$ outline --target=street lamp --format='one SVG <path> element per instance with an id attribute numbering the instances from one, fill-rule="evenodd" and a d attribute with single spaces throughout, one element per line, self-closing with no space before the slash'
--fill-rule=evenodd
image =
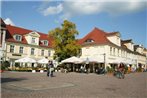
<path id="1" fill-rule="evenodd" d="M 104 55 L 104 66 L 106 72 L 106 53 L 102 54 Z"/>

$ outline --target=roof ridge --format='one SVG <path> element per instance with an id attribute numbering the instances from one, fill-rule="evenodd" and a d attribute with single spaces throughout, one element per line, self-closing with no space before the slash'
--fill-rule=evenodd
<path id="1" fill-rule="evenodd" d="M 15 26 L 11 25 L 7 25 L 5 26 L 10 26 L 16 28 L 25 30 L 33 32 L 34 31 L 35 31 L 40 34 L 45 35 L 49 35 L 42 32 L 35 30 L 25 29 L 27 28 Z"/>
<path id="2" fill-rule="evenodd" d="M 23 27 L 20 27 L 11 25 L 7 25 L 5 26 L 10 26 L 15 28 L 22 29 L 29 31 L 35 31 L 33 30 L 27 29 Z"/>

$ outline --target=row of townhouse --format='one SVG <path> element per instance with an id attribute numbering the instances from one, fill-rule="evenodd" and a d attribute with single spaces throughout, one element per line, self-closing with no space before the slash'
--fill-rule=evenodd
<path id="1" fill-rule="evenodd" d="M 121 37 L 119 32 L 115 32 L 107 33 L 97 28 L 94 28 L 93 30 L 84 37 L 83 38 L 78 40 L 78 42 L 81 46 L 81 58 L 92 58 L 96 59 L 98 63 L 103 63 L 104 65 L 109 66 L 115 64 L 123 63 L 133 65 L 139 66 L 140 65 L 144 66 L 147 65 L 147 49 L 140 45 L 135 45 L 130 38 L 130 40 L 121 40 Z M 13 65 L 15 60 L 28 56 L 37 60 L 45 57 L 49 59 L 53 59 L 54 50 L 53 47 L 53 39 L 47 36 L 49 35 L 45 34 L 35 31 L 22 28 L 5 24 L 1 18 L 0 44 L 0 53 L 1 61 L 5 61 L 6 60 L 10 62 L 12 66 Z"/>
<path id="2" fill-rule="evenodd" d="M 97 28 L 94 28 L 91 32 L 86 35 L 86 36 L 79 40 L 79 44 L 82 45 L 82 53 L 81 57 L 84 58 L 96 58 L 100 64 L 101 63 L 102 63 L 106 65 L 105 67 L 107 66 L 111 66 L 117 64 L 123 63 L 127 65 L 134 65 L 138 67 L 139 66 L 146 67 L 147 63 L 147 52 L 145 48 L 141 45 L 135 45 L 132 41 L 132 39 L 126 40 L 121 40 L 121 37 L 119 32 L 115 32 L 107 33 L 104 31 Z"/>
<path id="3" fill-rule="evenodd" d="M 44 34 L 33 30 L 29 30 L 22 28 L 14 26 L 8 25 L 7 26 L 1 18 L 1 22 L 0 43 L 1 47 L 0 52 L 1 61 L 9 61 L 12 67 L 12 65 L 14 65 L 15 60 L 25 57 L 30 57 L 36 60 L 38 60 L 44 58 L 48 58 L 49 60 L 53 59 L 54 50 L 52 46 L 53 40 L 52 38 L 49 38 L 47 34 Z"/>

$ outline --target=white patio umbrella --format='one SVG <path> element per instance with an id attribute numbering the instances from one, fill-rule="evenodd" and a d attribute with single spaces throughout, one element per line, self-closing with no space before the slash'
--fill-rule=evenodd
<path id="1" fill-rule="evenodd" d="M 103 63 L 105 61 L 103 59 L 96 57 L 83 57 L 85 58 L 80 58 L 85 62 L 90 62 L 88 63 L 92 62 L 99 63 Z"/>
<path id="2" fill-rule="evenodd" d="M 73 56 L 74 57 L 71 57 L 61 61 L 61 63 L 75 63 L 76 64 L 84 62 L 83 61 L 83 60 L 77 57 Z"/>
<path id="3" fill-rule="evenodd" d="M 124 61 L 119 58 L 115 58 L 108 61 L 110 63 L 119 64 L 123 62 Z"/>
<path id="4" fill-rule="evenodd" d="M 15 60 L 15 62 L 26 63 L 35 63 L 37 61 L 33 59 L 28 57 L 25 57 L 17 60 Z"/>
<path id="5" fill-rule="evenodd" d="M 38 60 L 37 62 L 41 64 L 47 64 L 49 60 L 45 58 Z"/>

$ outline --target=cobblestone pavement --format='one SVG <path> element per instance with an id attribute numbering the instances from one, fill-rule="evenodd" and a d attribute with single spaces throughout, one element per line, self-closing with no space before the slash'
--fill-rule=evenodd
<path id="1" fill-rule="evenodd" d="M 75 73 L 66 73 L 68 74 L 58 72 L 54 73 L 55 77 L 48 77 L 47 78 L 46 73 L 39 73 L 15 72 L 5 72 L 1 74 L 1 98 L 147 98 L 146 94 L 147 90 L 147 74 L 146 72 L 142 73 L 135 73 L 127 74 L 124 79 L 118 79 L 114 77 L 111 75 L 104 75 Z"/>

